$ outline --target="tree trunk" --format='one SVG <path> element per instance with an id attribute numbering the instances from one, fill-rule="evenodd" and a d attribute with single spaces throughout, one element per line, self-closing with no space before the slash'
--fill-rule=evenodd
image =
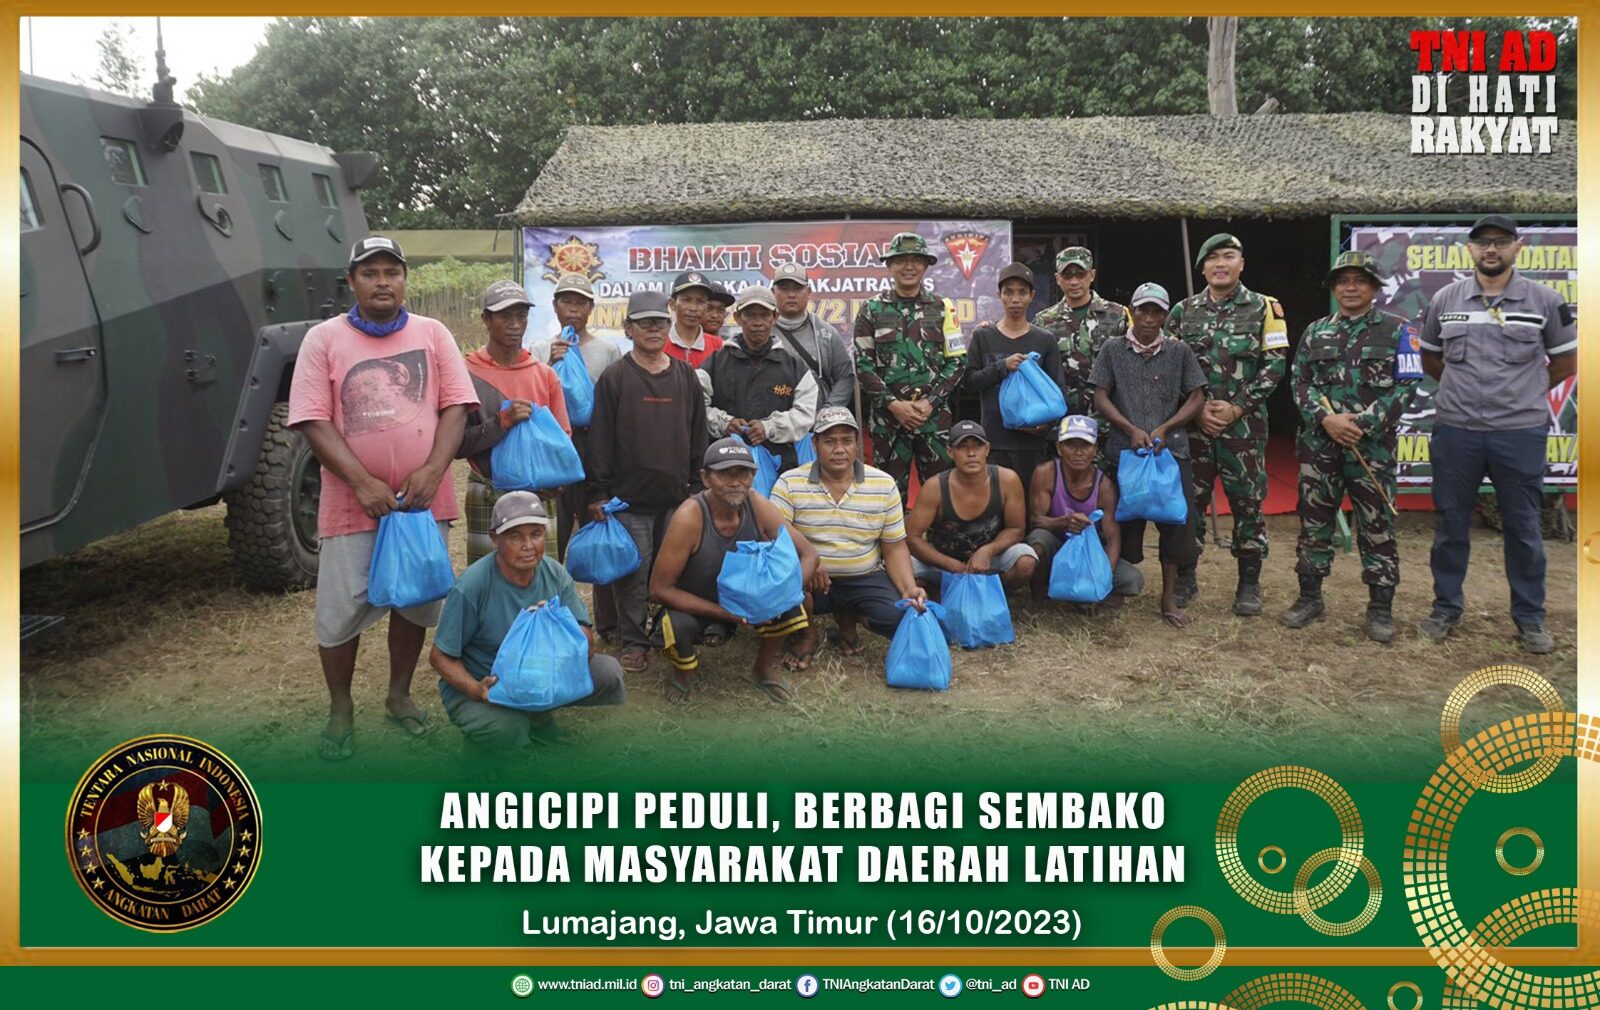
<path id="1" fill-rule="evenodd" d="M 1214 116 L 1236 116 L 1237 112 L 1234 78 L 1236 36 L 1238 19 L 1234 17 L 1212 17 L 1207 19 L 1209 34 L 1208 93 L 1210 114 Z"/>

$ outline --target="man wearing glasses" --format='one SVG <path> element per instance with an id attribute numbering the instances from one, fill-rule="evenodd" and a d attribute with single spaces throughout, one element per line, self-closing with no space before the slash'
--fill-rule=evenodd
<path id="1" fill-rule="evenodd" d="M 1423 370 L 1439 382 L 1430 452 L 1437 526 L 1431 556 L 1435 598 L 1431 614 L 1417 626 L 1428 639 L 1444 640 L 1460 621 L 1464 605 L 1463 588 L 1470 553 L 1470 523 L 1484 476 L 1493 482 L 1503 521 L 1505 564 L 1515 621 L 1523 647 L 1533 653 L 1551 653 L 1555 644 L 1544 626 L 1546 559 L 1539 525 L 1549 417 L 1547 390 L 1577 371 L 1575 312 L 1556 291 L 1524 278 L 1514 267 L 1522 243 L 1514 219 L 1493 213 L 1478 220 L 1467 235 L 1475 273 L 1438 291 L 1425 314 L 1420 336 Z"/>

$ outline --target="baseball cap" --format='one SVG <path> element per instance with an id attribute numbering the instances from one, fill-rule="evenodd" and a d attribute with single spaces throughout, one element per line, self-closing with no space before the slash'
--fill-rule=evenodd
<path id="1" fill-rule="evenodd" d="M 997 282 L 997 288 L 1003 287 L 1006 281 L 1014 279 L 1020 280 L 1027 284 L 1031 290 L 1034 286 L 1034 281 L 1032 269 L 1022 262 L 1012 262 L 1000 271 Z"/>
<path id="2" fill-rule="evenodd" d="M 512 280 L 500 280 L 489 285 L 483 296 L 483 310 L 487 312 L 497 312 L 516 305 L 532 305 L 521 285 Z"/>
<path id="3" fill-rule="evenodd" d="M 1243 253 L 1243 243 L 1234 235 L 1227 233 L 1218 233 L 1207 238 L 1200 248 L 1196 260 L 1196 268 L 1201 267 L 1208 256 L 1213 252 L 1219 249 L 1236 249 Z"/>
<path id="4" fill-rule="evenodd" d="M 735 467 L 745 467 L 755 470 L 757 466 L 753 453 L 746 444 L 736 438 L 726 437 L 709 444 L 703 458 L 703 468 L 710 470 L 720 470 Z"/>
<path id="5" fill-rule="evenodd" d="M 1170 297 L 1165 287 L 1153 282 L 1145 282 L 1135 290 L 1129 304 L 1134 307 L 1149 303 L 1157 304 L 1164 310 L 1170 310 Z"/>
<path id="6" fill-rule="evenodd" d="M 502 495 L 493 506 L 490 528 L 496 534 L 501 534 L 514 527 L 527 524 L 548 525 L 548 516 L 537 494 L 527 491 L 514 491 Z"/>
<path id="7" fill-rule="evenodd" d="M 1079 266 L 1086 270 L 1093 269 L 1094 264 L 1092 253 L 1088 248 L 1081 246 L 1070 246 L 1060 251 L 1057 255 L 1055 262 L 1056 272 L 1061 272 L 1068 266 Z"/>
<path id="8" fill-rule="evenodd" d="M 962 420 L 951 426 L 947 434 L 947 443 L 953 447 L 963 440 L 969 438 L 975 438 L 987 445 L 991 443 L 980 423 L 970 420 Z"/>
<path id="9" fill-rule="evenodd" d="M 781 281 L 789 281 L 809 288 L 809 279 L 805 268 L 799 264 L 791 262 L 775 268 L 772 280 L 774 286 Z"/>
<path id="10" fill-rule="evenodd" d="M 352 247 L 349 263 L 352 266 L 375 255 L 387 254 L 405 265 L 406 261 L 399 244 L 389 238 L 375 235 L 357 241 Z"/>
<path id="11" fill-rule="evenodd" d="M 586 275 L 574 273 L 568 273 L 560 276 L 554 289 L 554 295 L 570 292 L 577 293 L 587 298 L 592 302 L 596 300 L 591 281 Z"/>
<path id="12" fill-rule="evenodd" d="M 1514 238 L 1519 237 L 1519 232 L 1515 221 L 1510 216 L 1499 214 L 1491 214 L 1479 218 L 1474 224 L 1469 232 L 1469 238 L 1476 238 L 1480 231 L 1489 228 L 1496 228 L 1504 231 Z"/>
<path id="13" fill-rule="evenodd" d="M 670 293 L 675 296 L 686 290 L 697 287 L 704 289 L 709 297 L 714 293 L 712 282 L 702 273 L 695 271 L 687 271 L 680 274 L 674 279 Z"/>
<path id="14" fill-rule="evenodd" d="M 668 298 L 664 293 L 652 291 L 636 291 L 629 297 L 625 317 L 628 320 L 648 319 L 652 318 L 669 319 Z"/>
<path id="15" fill-rule="evenodd" d="M 1098 422 L 1092 417 L 1085 415 L 1069 415 L 1061 420 L 1058 430 L 1057 443 L 1072 440 L 1084 441 L 1094 444 L 1098 444 Z"/>
<path id="16" fill-rule="evenodd" d="M 735 296 L 723 284 L 714 282 L 711 287 L 711 292 L 709 299 L 713 304 L 717 304 L 726 308 L 734 305 L 736 301 Z"/>
<path id="17" fill-rule="evenodd" d="M 812 429 L 814 434 L 819 434 L 834 427 L 845 425 L 859 432 L 860 426 L 852 413 L 846 408 L 839 406 L 829 406 L 818 410 Z"/>
<path id="18" fill-rule="evenodd" d="M 749 306 L 760 306 L 775 312 L 777 308 L 775 297 L 769 288 L 759 285 L 753 285 L 741 291 L 734 303 L 734 310 L 736 314 Z"/>

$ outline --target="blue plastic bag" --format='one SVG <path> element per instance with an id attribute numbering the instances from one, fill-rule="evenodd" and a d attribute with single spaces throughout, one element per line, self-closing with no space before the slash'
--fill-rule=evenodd
<path id="1" fill-rule="evenodd" d="M 1112 586 L 1112 568 L 1099 535 L 1097 524 L 1104 515 L 1103 510 L 1095 509 L 1090 515 L 1091 526 L 1079 533 L 1068 533 L 1063 544 L 1054 557 L 1050 574 L 1048 593 L 1050 599 L 1081 603 L 1097 603 L 1109 596 Z"/>
<path id="2" fill-rule="evenodd" d="M 1002 381 L 998 396 L 1003 426 L 1013 429 L 1026 428 L 1058 421 L 1067 414 L 1066 402 L 1060 387 L 1046 374 L 1038 363 L 1040 356 L 1038 352 L 1030 352 L 1020 366 Z"/>
<path id="3" fill-rule="evenodd" d="M 761 445 L 752 445 L 740 436 L 733 434 L 733 438 L 750 449 L 756 463 L 756 474 L 752 484 L 753 489 L 764 497 L 770 497 L 773 488 L 780 474 L 780 457 Z"/>
<path id="4" fill-rule="evenodd" d="M 951 658 L 943 622 L 950 613 L 940 603 L 927 602 L 925 611 L 917 612 L 908 601 L 902 600 L 895 605 L 907 611 L 902 618 L 891 641 L 885 661 L 886 682 L 891 687 L 926 690 L 948 690 L 951 677 Z"/>
<path id="5" fill-rule="evenodd" d="M 571 536 L 564 565 L 574 580 L 599 586 L 611 584 L 634 573 L 643 561 L 631 536 L 613 514 L 630 508 L 628 504 L 614 497 L 601 507 L 605 515 L 603 521 L 587 523 Z"/>
<path id="6" fill-rule="evenodd" d="M 951 636 L 967 650 L 1014 642 L 1014 632 L 1008 602 L 999 575 L 942 572 L 940 598 Z"/>
<path id="7" fill-rule="evenodd" d="M 578 346 L 580 338 L 571 326 L 563 328 L 560 339 L 570 345 L 566 354 L 552 366 L 561 382 L 569 422 L 573 427 L 586 428 L 591 423 L 594 404 L 594 384 Z"/>
<path id="8" fill-rule="evenodd" d="M 809 466 L 816 461 L 816 453 L 813 436 L 808 433 L 794 444 L 798 466 Z"/>
<path id="9" fill-rule="evenodd" d="M 490 673 L 499 680 L 488 689 L 488 700 L 491 704 L 532 711 L 545 711 L 578 701 L 593 693 L 594 687 L 589 668 L 589 646 L 587 638 L 571 611 L 557 597 L 535 609 L 525 609 L 518 614 L 497 652 Z"/>
<path id="10" fill-rule="evenodd" d="M 1116 477 L 1119 495 L 1114 518 L 1119 522 L 1141 519 L 1168 524 L 1180 524 L 1188 521 L 1188 506 L 1179 463 L 1170 451 L 1159 451 L 1161 440 L 1155 440 L 1156 449 L 1126 449 L 1121 451 Z"/>
<path id="11" fill-rule="evenodd" d="M 374 607 L 408 608 L 439 600 L 448 594 L 455 581 L 447 547 L 431 509 L 413 511 L 391 511 L 379 519 L 368 574 L 367 601 Z"/>
<path id="12" fill-rule="evenodd" d="M 546 490 L 582 482 L 585 476 L 581 461 L 571 440 L 548 408 L 535 404 L 528 419 L 513 426 L 491 451 L 492 482 L 496 491 L 529 490 Z M 508 399 L 501 404 L 502 411 L 510 407 Z"/>
<path id="13" fill-rule="evenodd" d="M 754 624 L 763 624 L 800 605 L 804 597 L 800 559 L 788 531 L 784 526 L 773 541 L 738 541 L 735 550 L 725 554 L 717 582 L 719 602 L 726 610 Z"/>

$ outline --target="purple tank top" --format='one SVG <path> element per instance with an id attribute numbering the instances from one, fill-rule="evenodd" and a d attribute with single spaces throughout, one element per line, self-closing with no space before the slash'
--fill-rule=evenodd
<path id="1" fill-rule="evenodd" d="M 1054 491 L 1049 514 L 1050 518 L 1060 518 L 1073 511 L 1087 516 L 1098 508 L 1098 499 L 1100 488 L 1100 479 L 1095 480 L 1093 490 L 1087 499 L 1081 501 L 1072 497 L 1067 490 L 1064 479 L 1064 472 L 1061 461 L 1058 459 L 1053 461 L 1056 475 Z"/>

